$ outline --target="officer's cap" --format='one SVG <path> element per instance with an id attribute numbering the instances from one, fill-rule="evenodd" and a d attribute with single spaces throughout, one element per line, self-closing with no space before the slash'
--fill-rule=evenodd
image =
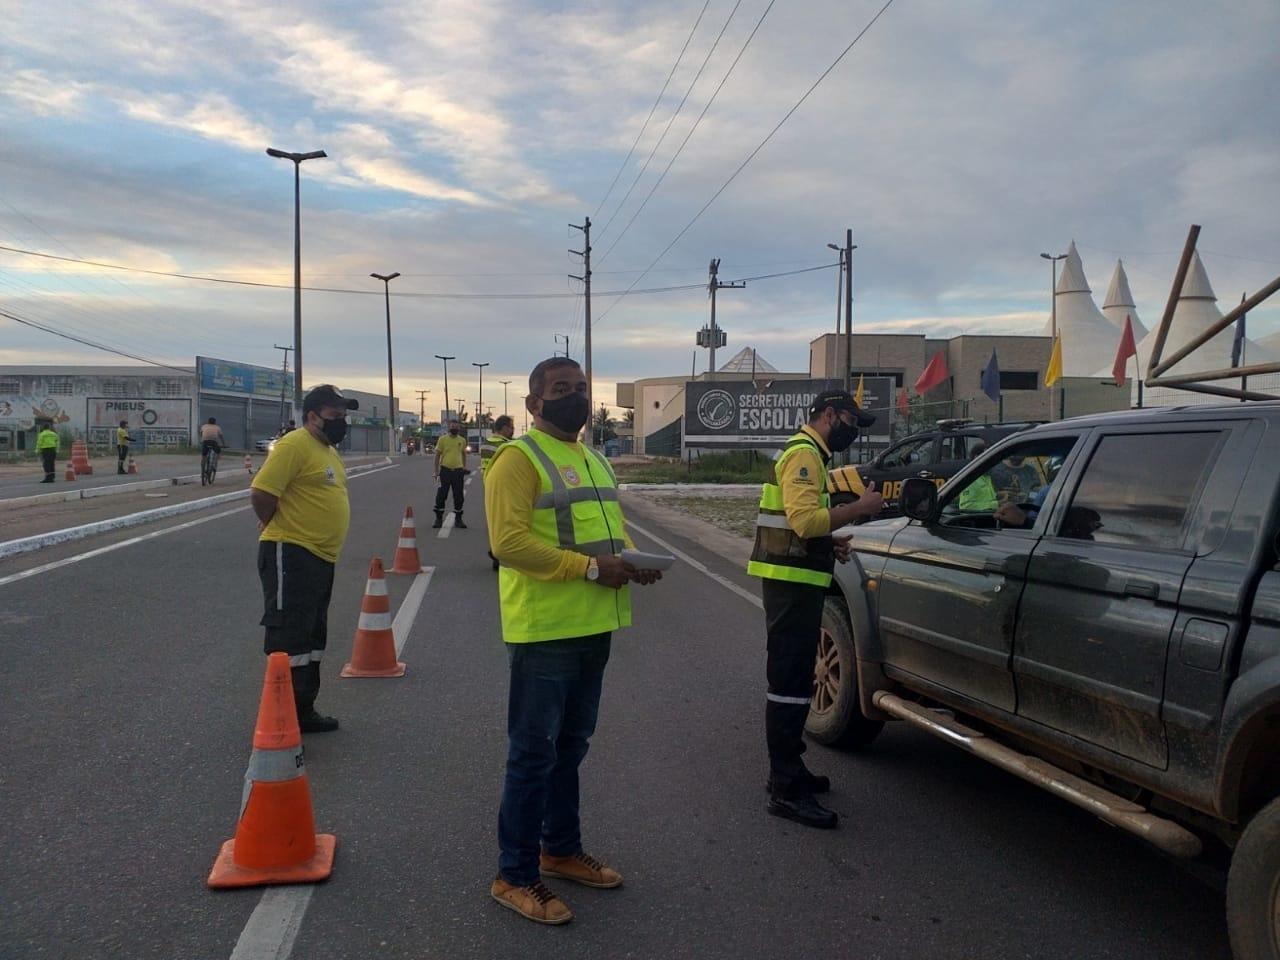
<path id="1" fill-rule="evenodd" d="M 846 391 L 837 389 L 822 392 L 817 395 L 809 410 L 809 415 L 811 419 L 828 407 L 833 407 L 854 414 L 858 427 L 868 427 L 875 423 L 876 417 L 861 410 L 851 394 Z"/>

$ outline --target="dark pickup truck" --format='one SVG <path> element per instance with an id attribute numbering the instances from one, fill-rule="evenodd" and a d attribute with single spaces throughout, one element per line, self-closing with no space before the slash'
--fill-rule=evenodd
<path id="1" fill-rule="evenodd" d="M 866 747 L 890 718 L 908 722 L 1028 780 L 1181 858 L 1231 850 L 1226 899 L 1228 929 L 1237 960 L 1280 960 L 1280 402 L 1154 409 L 1062 421 L 1015 434 L 986 451 L 940 489 L 929 478 L 904 481 L 903 517 L 853 527 L 855 553 L 829 589 L 808 731 L 817 742 Z"/>

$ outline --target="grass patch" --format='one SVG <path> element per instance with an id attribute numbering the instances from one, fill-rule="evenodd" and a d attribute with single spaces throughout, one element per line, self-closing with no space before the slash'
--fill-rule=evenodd
<path id="1" fill-rule="evenodd" d="M 758 498 L 703 498 L 664 496 L 651 496 L 648 501 L 680 511 L 711 523 L 721 530 L 749 539 L 755 536 L 755 523 L 758 512 Z"/>
<path id="2" fill-rule="evenodd" d="M 772 461 L 768 456 L 748 451 L 707 454 L 690 464 L 676 460 L 657 460 L 640 463 L 616 464 L 614 468 L 620 482 L 637 483 L 761 483 L 772 478 Z"/>

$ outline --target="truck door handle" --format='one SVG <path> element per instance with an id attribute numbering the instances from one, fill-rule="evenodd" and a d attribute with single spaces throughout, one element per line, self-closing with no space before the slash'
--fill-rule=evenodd
<path id="1" fill-rule="evenodd" d="M 934 474 L 930 471 L 926 470 L 922 470 L 916 475 L 920 478 L 925 479 L 934 479 Z"/>
<path id="2" fill-rule="evenodd" d="M 983 571 L 997 574 L 1005 574 L 1005 565 L 1003 561 L 990 559 L 984 561 L 983 566 Z"/>
<path id="3" fill-rule="evenodd" d="M 1129 596 L 1140 597 L 1155 600 L 1159 597 L 1159 585 L 1149 581 L 1135 580 L 1131 580 L 1126 582 L 1124 589 L 1124 595 Z"/>

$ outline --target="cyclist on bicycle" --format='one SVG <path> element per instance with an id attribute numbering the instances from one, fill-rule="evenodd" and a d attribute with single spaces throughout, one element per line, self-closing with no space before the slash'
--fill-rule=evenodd
<path id="1" fill-rule="evenodd" d="M 200 429 L 201 453 L 202 458 L 211 450 L 220 454 L 225 441 L 222 429 L 217 424 L 216 418 L 210 417 L 206 424 L 202 425 Z"/>

